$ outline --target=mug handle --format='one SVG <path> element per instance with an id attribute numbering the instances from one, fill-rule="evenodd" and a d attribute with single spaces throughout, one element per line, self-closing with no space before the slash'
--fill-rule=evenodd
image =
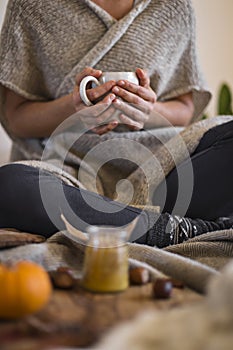
<path id="1" fill-rule="evenodd" d="M 91 76 L 87 76 L 82 79 L 79 87 L 79 91 L 80 97 L 83 102 L 86 106 L 90 106 L 94 104 L 88 99 L 86 92 L 86 87 L 89 82 L 93 82 L 98 86 L 100 86 L 101 85 L 99 81 L 95 77 Z"/>

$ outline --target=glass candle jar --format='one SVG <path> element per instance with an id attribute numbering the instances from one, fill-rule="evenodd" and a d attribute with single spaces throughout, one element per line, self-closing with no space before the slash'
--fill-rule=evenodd
<path id="1" fill-rule="evenodd" d="M 128 233 L 123 228 L 90 226 L 86 231 L 89 235 L 89 239 L 85 249 L 85 253 L 82 284 L 85 289 L 95 292 L 119 292 L 125 290 L 128 286 L 128 251 L 126 241 L 128 237 Z"/>

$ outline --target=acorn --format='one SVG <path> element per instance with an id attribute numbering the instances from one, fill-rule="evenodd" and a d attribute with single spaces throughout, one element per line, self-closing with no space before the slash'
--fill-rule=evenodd
<path id="1" fill-rule="evenodd" d="M 136 267 L 131 269 L 130 268 L 129 275 L 130 284 L 135 285 L 143 285 L 148 283 L 150 279 L 150 275 L 148 270 L 145 268 L 140 267 Z"/>
<path id="2" fill-rule="evenodd" d="M 152 287 L 153 295 L 154 298 L 163 299 L 167 299 L 171 297 L 171 295 L 173 287 L 171 280 L 163 278 L 159 278 L 155 280 Z"/>
<path id="3" fill-rule="evenodd" d="M 57 270 L 49 272 L 50 277 L 54 286 L 54 287 L 62 289 L 69 289 L 73 288 L 75 284 L 75 280 L 71 274 L 70 270 L 68 268 L 64 267 L 59 267 Z"/>

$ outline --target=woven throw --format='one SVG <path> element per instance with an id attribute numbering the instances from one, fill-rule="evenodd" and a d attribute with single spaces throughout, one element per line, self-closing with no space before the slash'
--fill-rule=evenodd
<path id="1" fill-rule="evenodd" d="M 183 244 L 164 249 L 160 249 L 143 245 L 128 243 L 129 253 L 129 261 L 132 266 L 148 266 L 152 279 L 157 277 L 166 275 L 182 281 L 189 287 L 201 293 L 204 293 L 208 281 L 210 277 L 219 274 L 217 270 L 206 264 L 201 263 L 195 260 L 201 254 L 192 248 L 193 240 Z M 43 243 L 27 245 L 0 251 L 0 261 L 5 262 L 15 262 L 24 259 L 33 261 L 40 264 L 47 270 L 53 270 L 61 266 L 68 266 L 74 273 L 78 277 L 82 272 L 82 267 L 85 247 L 69 239 L 64 231 L 55 234 Z M 196 243 L 200 242 L 202 251 L 208 246 L 205 256 L 209 258 L 211 265 L 217 265 L 223 267 L 219 262 L 223 263 L 222 257 L 229 259 L 233 256 L 233 230 L 229 230 L 223 232 L 219 231 L 199 236 L 194 239 Z M 184 257 L 184 244 L 187 248 L 190 243 L 189 257 Z M 218 242 L 219 247 L 214 243 L 211 251 L 211 242 Z M 212 238 L 207 238 L 209 234 Z"/>

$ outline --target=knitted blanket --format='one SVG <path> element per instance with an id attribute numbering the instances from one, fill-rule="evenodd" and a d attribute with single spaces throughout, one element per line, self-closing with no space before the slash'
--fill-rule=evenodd
<path id="1" fill-rule="evenodd" d="M 198 145 L 201 139 L 208 130 L 216 126 L 233 120 L 233 116 L 221 116 L 204 120 L 194 123 L 180 132 L 175 128 L 164 128 L 152 131 L 147 131 L 128 133 L 109 133 L 102 136 L 87 133 L 79 136 L 78 133 L 72 130 L 51 137 L 45 148 L 42 158 L 43 161 L 52 163 L 56 165 L 60 168 L 78 170 L 72 173 L 79 181 L 83 187 L 93 192 L 97 192 L 127 204 L 136 205 L 151 205 L 151 195 L 164 178 L 172 169 L 190 156 L 194 151 Z M 127 180 L 118 183 L 122 178 Z"/>
<path id="2" fill-rule="evenodd" d="M 151 80 L 151 86 L 156 93 L 159 101 L 165 101 L 189 92 L 193 93 L 195 109 L 193 121 L 200 117 L 210 98 L 210 94 L 207 90 L 197 62 L 195 43 L 195 19 L 190 0 L 159 1 L 155 0 L 138 0 L 131 11 L 121 20 L 117 21 L 102 9 L 90 0 L 80 0 L 76 1 L 60 0 L 49 1 L 9 0 L 5 19 L 1 34 L 0 51 L 0 118 L 8 131 L 7 124 L 4 115 L 4 91 L 3 87 L 7 87 L 27 99 L 34 101 L 49 101 L 60 97 L 72 92 L 75 82 L 75 77 L 85 66 L 90 66 L 106 71 L 134 71 L 138 66 L 147 69 Z M 14 140 L 14 151 L 12 155 L 12 160 L 32 159 L 40 159 L 44 148 L 43 140 L 34 139 L 22 140 L 16 139 L 11 135 Z M 135 132 L 135 141 L 139 137 Z"/>

